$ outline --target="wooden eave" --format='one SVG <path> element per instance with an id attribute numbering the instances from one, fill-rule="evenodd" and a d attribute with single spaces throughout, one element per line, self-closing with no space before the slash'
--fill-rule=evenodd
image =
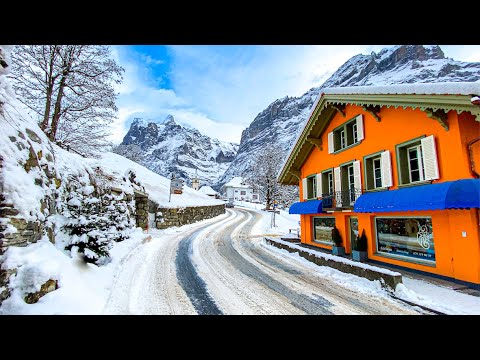
<path id="1" fill-rule="evenodd" d="M 436 114 L 453 110 L 460 114 L 465 111 L 471 113 L 480 123 L 480 106 L 471 104 L 471 95 L 441 95 L 409 94 L 323 94 L 316 106 L 293 147 L 277 179 L 280 184 L 289 185 L 298 185 L 300 169 L 314 147 L 321 143 L 311 139 L 320 139 L 323 132 L 330 121 L 339 109 L 339 106 L 350 104 L 359 106 L 363 108 L 368 107 L 392 107 L 396 108 L 401 107 L 405 109 L 410 108 L 424 111 L 432 117 L 432 113 Z M 448 130 L 448 124 L 442 123 L 445 129 Z M 441 118 L 435 116 L 433 118 L 441 122 Z M 326 144 L 322 147 L 326 148 Z"/>

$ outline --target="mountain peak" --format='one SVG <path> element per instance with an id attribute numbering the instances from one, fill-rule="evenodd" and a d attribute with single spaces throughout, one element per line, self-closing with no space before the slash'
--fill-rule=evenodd
<path id="1" fill-rule="evenodd" d="M 163 123 L 165 125 L 178 125 L 175 121 L 173 115 L 169 114 L 165 119 Z"/>

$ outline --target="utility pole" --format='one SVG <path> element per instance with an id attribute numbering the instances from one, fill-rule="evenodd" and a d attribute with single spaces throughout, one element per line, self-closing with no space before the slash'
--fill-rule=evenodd
<path id="1" fill-rule="evenodd" d="M 171 186 L 171 182 L 173 178 L 173 172 L 171 175 L 169 190 L 169 198 L 168 202 L 170 202 L 171 198 L 171 191 L 172 193 Z"/>

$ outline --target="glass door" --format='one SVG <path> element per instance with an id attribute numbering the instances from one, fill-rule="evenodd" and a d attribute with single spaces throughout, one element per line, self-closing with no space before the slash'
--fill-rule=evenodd
<path id="1" fill-rule="evenodd" d="M 353 248 L 354 241 L 359 232 L 358 229 L 358 218 L 356 217 L 349 217 L 349 224 L 350 252 L 354 249 Z"/>

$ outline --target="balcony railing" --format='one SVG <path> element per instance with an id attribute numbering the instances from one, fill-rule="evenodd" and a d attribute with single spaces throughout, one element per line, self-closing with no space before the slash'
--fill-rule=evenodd
<path id="1" fill-rule="evenodd" d="M 349 190 L 339 191 L 332 193 L 326 194 L 322 194 L 322 208 L 349 208 L 353 207 L 356 200 L 363 193 L 363 189 L 353 189 Z"/>

